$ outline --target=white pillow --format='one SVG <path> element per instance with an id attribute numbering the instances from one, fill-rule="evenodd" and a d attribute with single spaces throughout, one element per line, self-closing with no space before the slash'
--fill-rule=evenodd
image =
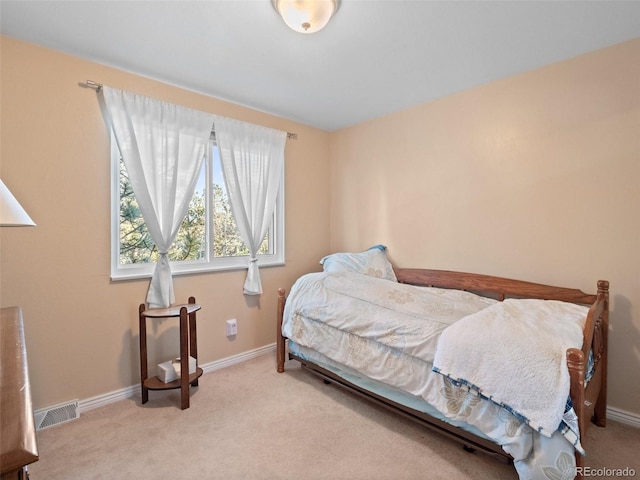
<path id="1" fill-rule="evenodd" d="M 353 272 L 385 279 L 397 282 L 393 268 L 386 255 L 386 247 L 383 245 L 376 245 L 363 252 L 357 253 L 337 253 L 324 257 L 320 262 L 323 266 L 323 271 L 332 273 L 343 272 Z"/>

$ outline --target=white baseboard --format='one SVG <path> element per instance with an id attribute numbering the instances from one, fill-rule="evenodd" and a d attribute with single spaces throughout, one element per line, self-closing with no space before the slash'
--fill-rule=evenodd
<path id="1" fill-rule="evenodd" d="M 81 413 L 113 403 L 118 401 L 140 396 L 140 385 L 136 384 L 119 390 L 93 397 L 79 401 L 79 412 Z M 276 345 L 275 343 L 236 355 L 205 364 L 198 365 L 203 369 L 203 373 L 205 374 L 240 363 L 247 361 L 259 356 L 275 351 Z"/>
<path id="2" fill-rule="evenodd" d="M 79 413 L 85 412 L 97 408 L 119 401 L 135 397 L 140 395 L 140 385 L 136 384 L 119 390 L 86 399 L 78 401 Z M 205 374 L 240 363 L 244 362 L 265 354 L 275 351 L 276 345 L 275 343 L 236 355 L 205 364 L 200 365 Z M 640 415 L 635 413 L 629 412 L 613 407 L 607 407 L 607 419 L 635 427 L 640 429 Z M 34 414 L 48 410 L 48 407 L 34 412 Z"/>
<path id="3" fill-rule="evenodd" d="M 640 415 L 630 412 L 625 411 L 614 407 L 608 407 L 606 412 L 607 420 L 611 420 L 638 428 L 640 428 Z"/>

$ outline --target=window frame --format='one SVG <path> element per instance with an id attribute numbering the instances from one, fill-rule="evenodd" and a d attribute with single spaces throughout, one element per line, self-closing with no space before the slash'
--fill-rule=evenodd
<path id="1" fill-rule="evenodd" d="M 120 152 L 112 131 L 110 140 L 111 186 L 111 280 L 115 281 L 151 278 L 157 262 L 127 264 L 120 265 L 120 190 L 119 186 L 120 174 Z M 206 189 L 205 193 L 206 209 L 206 254 L 204 259 L 200 260 L 171 261 L 171 271 L 174 276 L 224 271 L 248 269 L 249 255 L 237 256 L 219 257 L 213 256 L 213 209 L 211 203 L 211 192 L 213 180 L 213 155 L 209 154 L 205 160 Z M 285 264 L 285 169 L 284 164 L 272 222 L 269 229 L 269 254 L 258 254 L 258 267 L 280 266 Z M 214 148 L 213 139 L 210 144 L 210 148 Z"/>

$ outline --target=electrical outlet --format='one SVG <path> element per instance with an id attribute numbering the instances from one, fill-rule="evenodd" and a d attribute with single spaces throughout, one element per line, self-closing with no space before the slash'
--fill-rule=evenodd
<path id="1" fill-rule="evenodd" d="M 235 319 L 231 319 L 226 321 L 226 334 L 228 337 L 237 335 L 237 320 Z"/>

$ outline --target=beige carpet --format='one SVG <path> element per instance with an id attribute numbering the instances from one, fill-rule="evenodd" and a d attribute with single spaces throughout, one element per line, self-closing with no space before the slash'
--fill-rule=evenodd
<path id="1" fill-rule="evenodd" d="M 333 385 L 327 385 L 292 362 L 288 362 L 286 374 L 275 373 L 275 356 L 270 354 L 202 376 L 199 387 L 192 389 L 191 407 L 183 412 L 179 407 L 179 390 L 150 392 L 150 401 L 142 407 L 137 397 L 84 413 L 79 419 L 37 432 L 40 460 L 29 467 L 31 480 L 148 479 L 275 479 L 327 480 L 500 479 L 518 479 L 514 469 L 483 455 L 466 453 L 459 445 Z M 610 421 L 607 429 L 591 428 L 587 440 L 589 467 L 632 467 L 640 479 L 640 430 Z"/>

